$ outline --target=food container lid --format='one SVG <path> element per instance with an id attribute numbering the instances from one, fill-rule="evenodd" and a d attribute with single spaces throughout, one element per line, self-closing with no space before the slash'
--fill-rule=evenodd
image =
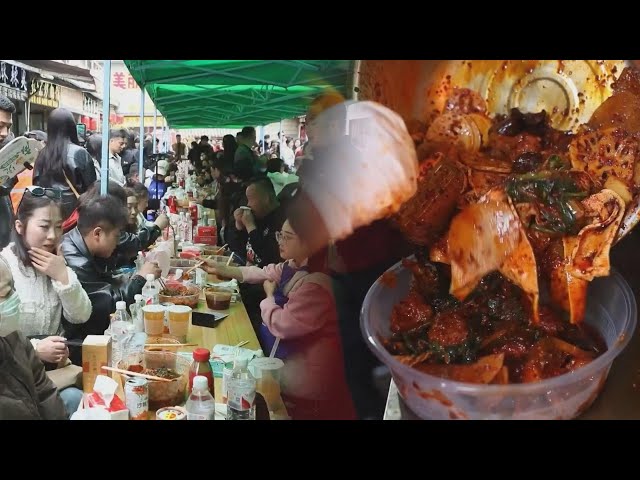
<path id="1" fill-rule="evenodd" d="M 193 352 L 193 357 L 195 361 L 200 362 L 208 361 L 210 358 L 210 352 L 208 349 L 204 348 L 196 348 Z"/>
<path id="2" fill-rule="evenodd" d="M 277 370 L 283 367 L 285 363 L 281 359 L 269 357 L 262 357 L 251 360 L 251 365 L 260 368 L 260 370 Z"/>
<path id="3" fill-rule="evenodd" d="M 209 386 L 208 385 L 208 380 L 205 376 L 201 376 L 199 375 L 194 377 L 193 382 L 193 390 L 198 391 L 208 390 Z"/>

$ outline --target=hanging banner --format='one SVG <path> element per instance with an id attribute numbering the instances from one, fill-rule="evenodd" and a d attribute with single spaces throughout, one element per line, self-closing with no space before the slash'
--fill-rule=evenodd
<path id="1" fill-rule="evenodd" d="M 12 100 L 26 101 L 27 97 L 28 86 L 27 71 L 20 67 L 1 61 L 0 62 L 0 92 Z"/>

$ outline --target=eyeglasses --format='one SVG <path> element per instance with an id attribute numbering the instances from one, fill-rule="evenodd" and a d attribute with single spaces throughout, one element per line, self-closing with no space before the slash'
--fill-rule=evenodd
<path id="1" fill-rule="evenodd" d="M 277 231 L 275 234 L 277 242 L 280 243 L 284 243 L 290 241 L 295 237 L 298 235 L 292 234 L 285 234 L 281 231 Z"/>
<path id="2" fill-rule="evenodd" d="M 25 195 L 28 193 L 35 197 L 41 197 L 46 196 L 51 199 L 58 200 L 62 198 L 62 190 L 55 188 L 48 188 L 37 186 L 30 186 L 26 187 L 17 209 L 16 212 L 20 209 L 20 206 L 23 200 Z"/>

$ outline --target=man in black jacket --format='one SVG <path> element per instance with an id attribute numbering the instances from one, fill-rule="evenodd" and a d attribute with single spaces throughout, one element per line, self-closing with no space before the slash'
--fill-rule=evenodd
<path id="1" fill-rule="evenodd" d="M 230 242 L 230 247 L 241 257 L 246 259 L 248 265 L 255 265 L 259 267 L 281 262 L 279 245 L 276 239 L 276 232 L 281 230 L 283 224 L 286 219 L 286 215 L 277 198 L 271 180 L 267 177 L 262 177 L 252 181 L 246 189 L 247 207 L 238 208 L 234 212 L 235 225 L 238 236 L 238 242 L 233 246 Z M 244 303 L 253 326 L 257 332 L 262 322 L 260 311 L 260 303 L 265 297 L 263 286 L 257 285 L 241 284 L 240 290 Z"/>
<path id="2" fill-rule="evenodd" d="M 63 325 L 68 339 L 83 339 L 87 334 L 102 335 L 109 326 L 110 314 L 115 312 L 116 301 L 124 301 L 129 305 L 134 302 L 134 296 L 142 292 L 147 274 L 152 274 L 157 278 L 160 272 L 156 264 L 148 263 L 144 264 L 140 271 L 126 283 L 121 283 L 114 279 L 108 269 L 99 265 L 98 259 L 109 259 L 120 241 L 120 232 L 127 225 L 128 213 L 120 200 L 112 196 L 108 195 L 90 200 L 80 205 L 77 227 L 64 235 L 62 243 L 62 252 L 69 267 L 73 269 L 89 296 L 93 309 L 90 319 L 82 325 L 72 325 L 63 318 Z M 79 359 L 79 352 L 71 350 L 70 358 L 75 364 Z"/>
<path id="3" fill-rule="evenodd" d="M 198 145 L 198 155 L 194 158 L 193 163 L 194 167 L 199 171 L 203 168 L 202 162 L 203 160 L 212 160 L 214 156 L 213 147 L 209 143 L 209 139 L 207 135 L 200 137 L 200 142 Z M 204 159 L 201 158 L 203 153 L 205 155 Z"/>
<path id="4" fill-rule="evenodd" d="M 16 176 L 7 180 L 4 184 L 0 185 L 0 250 L 10 243 L 10 235 L 14 221 L 14 213 L 10 195 L 12 190 L 19 180 Z"/>
<path id="5" fill-rule="evenodd" d="M 237 135 L 238 143 L 238 147 L 235 153 L 234 160 L 234 165 L 233 169 L 236 176 L 244 181 L 256 176 L 260 175 L 260 161 L 258 156 L 252 149 L 256 142 L 256 132 L 254 127 L 244 127 L 242 131 Z"/>
<path id="6" fill-rule="evenodd" d="M 18 179 L 9 179 L 4 185 L 0 186 L 0 249 L 4 248 L 9 242 L 10 234 L 13 223 L 14 214 L 11 201 L 9 194 Z M 15 105 L 4 95 L 0 93 L 0 149 L 10 142 L 14 137 L 11 131 L 12 123 L 12 115 L 15 111 Z"/>
<path id="7" fill-rule="evenodd" d="M 276 232 L 280 230 L 286 219 L 286 215 L 278 200 L 271 180 L 265 176 L 251 181 L 246 190 L 247 206 L 236 209 L 234 213 L 236 228 L 244 233 L 243 240 L 246 239 L 245 252 L 236 252 L 245 258 L 249 263 L 262 267 L 272 263 L 280 263 L 282 260 L 279 253 L 279 245 L 276 239 Z"/>
<path id="8" fill-rule="evenodd" d="M 133 169 L 138 170 L 137 166 L 139 161 L 139 151 L 137 147 L 136 149 L 135 135 L 131 132 L 123 129 L 123 133 L 125 134 L 126 144 L 121 156 L 122 167 L 123 173 L 127 176 Z"/>

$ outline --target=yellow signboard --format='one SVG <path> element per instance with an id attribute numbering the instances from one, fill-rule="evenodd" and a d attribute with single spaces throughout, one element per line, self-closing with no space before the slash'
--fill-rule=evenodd
<path id="1" fill-rule="evenodd" d="M 129 128 L 136 128 L 140 126 L 140 117 L 136 116 L 124 115 L 126 116 L 119 117 L 116 121 L 111 123 L 120 127 Z M 144 116 L 144 128 L 154 127 L 154 116 Z M 157 116 L 157 128 L 162 128 L 164 124 L 161 116 Z"/>
<path id="2" fill-rule="evenodd" d="M 31 103 L 47 106 L 53 108 L 58 108 L 60 101 L 60 86 L 38 79 L 31 80 L 29 94 Z"/>

